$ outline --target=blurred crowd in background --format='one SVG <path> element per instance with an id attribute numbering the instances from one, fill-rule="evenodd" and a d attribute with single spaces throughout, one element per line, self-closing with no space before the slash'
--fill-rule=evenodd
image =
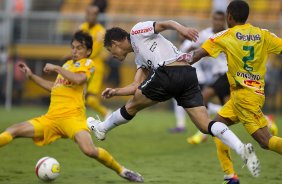
<path id="1" fill-rule="evenodd" d="M 88 5 L 94 4 L 99 7 L 98 21 L 107 28 L 114 26 L 120 26 L 129 31 L 133 25 L 140 21 L 149 20 L 162 20 L 171 19 L 176 20 L 188 26 L 194 27 L 200 30 L 210 26 L 210 16 L 213 11 L 220 10 L 224 11 L 230 0 L 200 0 L 195 2 L 194 0 L 121 0 L 47 0 L 0 0 L 0 105 L 8 104 L 10 99 L 11 105 L 38 104 L 44 104 L 48 103 L 48 93 L 36 86 L 30 81 L 26 80 L 22 73 L 17 69 L 17 63 L 24 61 L 32 68 L 35 73 L 43 75 L 42 69 L 45 63 L 49 62 L 62 65 L 70 54 L 69 42 L 74 32 L 78 30 L 79 25 L 85 20 L 85 11 Z M 249 22 L 255 25 L 268 29 L 281 37 L 282 29 L 282 0 L 248 0 L 251 7 L 251 11 Z M 266 98 L 265 111 L 273 113 L 282 113 L 282 56 L 270 56 L 267 66 L 268 68 L 266 79 Z M 135 67 L 132 55 L 123 64 L 109 57 L 105 61 L 106 67 L 103 86 L 105 87 L 109 86 L 114 87 L 126 85 L 131 81 L 135 73 Z M 177 45 L 180 45 L 182 39 L 175 33 L 169 31 L 164 34 Z M 55 76 L 45 76 L 51 80 L 55 80 Z M 125 101 L 125 97 L 116 100 Z"/>

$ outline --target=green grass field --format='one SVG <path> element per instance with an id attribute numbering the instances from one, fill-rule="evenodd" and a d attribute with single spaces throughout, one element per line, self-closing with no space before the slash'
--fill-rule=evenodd
<path id="1" fill-rule="evenodd" d="M 223 174 L 219 166 L 213 141 L 209 137 L 209 140 L 203 144 L 195 146 L 186 143 L 186 137 L 194 133 L 195 128 L 190 121 L 188 124 L 188 132 L 184 134 L 170 134 L 166 132 L 168 128 L 174 126 L 174 117 L 172 112 L 150 109 L 139 113 L 134 120 L 130 123 L 117 128 L 108 134 L 107 140 L 103 142 L 99 142 L 93 137 L 95 143 L 100 146 L 106 148 L 120 163 L 133 170 L 140 172 L 145 177 L 145 183 L 152 184 L 218 184 L 222 183 Z M 96 161 L 86 157 L 81 153 L 76 144 L 69 140 L 60 140 L 50 145 L 43 147 L 38 147 L 34 145 L 31 139 L 17 139 L 9 145 L 0 149 L 0 184 L 37 184 L 44 183 L 37 179 L 34 170 L 35 165 L 39 158 L 46 156 L 51 156 L 56 158 L 61 164 L 61 176 L 52 183 L 59 184 L 123 184 L 128 182 L 122 179 L 113 172 Z M 242 184 L 282 184 L 282 178 L 281 171 L 282 165 L 282 157 L 278 154 L 263 150 L 251 138 L 246 132 L 241 125 L 237 125 L 232 128 L 244 142 L 253 142 L 262 166 L 262 173 L 260 177 L 256 179 L 251 177 L 246 168 L 242 168 L 242 163 L 239 157 L 233 151 L 233 158 L 236 170 L 240 178 Z M 7 113 L 3 108 L 0 108 L 0 131 L 11 125 L 45 113 L 48 108 L 42 107 L 18 107 Z M 280 118 L 278 124 L 281 130 L 279 134 L 281 135 L 282 131 L 282 119 Z"/>

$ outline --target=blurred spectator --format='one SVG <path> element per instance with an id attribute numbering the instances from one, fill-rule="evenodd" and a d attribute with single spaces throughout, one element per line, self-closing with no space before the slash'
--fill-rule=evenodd
<path id="1" fill-rule="evenodd" d="M 91 35 L 91 36 L 93 40 L 93 48 L 92 52 L 90 56 L 94 63 L 95 71 L 93 76 L 90 80 L 88 84 L 86 102 L 86 104 L 97 112 L 104 118 L 105 118 L 110 111 L 111 110 L 107 109 L 104 105 L 103 106 L 100 100 L 103 84 L 105 72 L 106 71 L 104 54 L 106 50 L 103 46 L 103 42 L 105 33 L 105 29 L 101 24 L 97 22 L 97 17 L 99 14 L 99 9 L 98 7 L 94 5 L 90 5 L 86 10 L 86 21 L 78 28 L 81 30 Z"/>
<path id="2" fill-rule="evenodd" d="M 107 9 L 108 5 L 108 1 L 106 0 L 94 0 L 92 4 L 95 6 L 97 6 L 99 9 L 100 13 L 105 13 Z"/>
<path id="3" fill-rule="evenodd" d="M 213 11 L 221 11 L 225 12 L 230 0 L 213 0 Z"/>
<path id="4" fill-rule="evenodd" d="M 265 86 L 266 99 L 267 98 L 265 106 L 265 110 L 270 112 L 271 113 L 277 113 L 281 107 L 281 92 L 282 88 L 281 84 L 282 72 L 281 56 L 271 56 L 270 59 L 267 64 L 267 69 L 265 81 L 266 85 Z"/>
<path id="5" fill-rule="evenodd" d="M 108 74 L 109 73 L 106 79 L 107 83 L 108 83 L 113 87 L 118 87 L 120 83 L 120 73 L 119 68 L 120 70 L 120 62 L 115 59 L 111 57 L 109 57 L 106 62 L 107 66 L 108 65 L 109 70 Z M 105 15 L 108 5 L 108 1 L 106 0 L 94 0 L 92 4 L 98 7 L 99 8 L 99 12 Z M 99 16 L 100 23 L 105 26 L 106 25 L 105 16 L 101 16 L 100 18 Z"/>
<path id="6" fill-rule="evenodd" d="M 23 62 L 25 61 L 16 54 L 15 55 L 11 57 L 8 61 L 13 63 L 13 83 L 12 88 L 13 86 L 12 93 L 12 100 L 13 104 L 17 104 L 15 105 L 21 104 L 22 99 L 23 89 L 25 77 L 23 72 L 21 72 L 19 66 L 18 68 L 18 64 Z"/>
<path id="7" fill-rule="evenodd" d="M 7 51 L 5 47 L 3 46 L 1 46 L 0 49 L 0 104 L 3 104 L 5 100 L 5 86 L 6 78 L 6 74 L 7 66 L 6 68 L 7 58 Z"/>

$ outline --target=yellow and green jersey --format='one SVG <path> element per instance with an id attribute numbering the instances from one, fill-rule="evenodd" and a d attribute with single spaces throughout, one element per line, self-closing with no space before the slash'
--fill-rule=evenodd
<path id="1" fill-rule="evenodd" d="M 85 96 L 87 84 L 78 85 L 71 82 L 64 78 L 62 75 L 58 74 L 53 87 L 51 91 L 51 100 L 47 116 L 58 117 L 63 118 L 61 117 L 66 117 L 80 115 L 85 113 Z M 78 73 L 82 72 L 86 74 L 88 80 L 90 79 L 94 71 L 93 60 L 85 58 L 78 61 L 68 60 L 63 66 L 64 69 L 74 73 Z"/>
<path id="2" fill-rule="evenodd" d="M 218 33 L 213 36 L 205 42 L 202 46 L 209 54 L 211 56 L 215 58 L 222 52 L 226 54 L 228 66 L 227 76 L 231 87 L 231 90 L 238 86 L 250 89 L 257 94 L 264 95 L 264 78 L 266 71 L 266 61 L 269 53 L 277 54 L 281 53 L 282 49 L 282 39 L 267 30 L 256 27 L 249 24 L 245 24 L 243 25 L 238 25 L 234 27 Z"/>

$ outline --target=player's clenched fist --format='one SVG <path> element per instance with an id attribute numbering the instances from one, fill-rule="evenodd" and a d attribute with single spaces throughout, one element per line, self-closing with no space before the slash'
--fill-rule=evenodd
<path id="1" fill-rule="evenodd" d="M 102 93 L 102 97 L 105 98 L 110 98 L 116 95 L 116 89 L 110 88 L 106 88 Z"/>
<path id="2" fill-rule="evenodd" d="M 18 64 L 18 65 L 20 69 L 20 71 L 22 71 L 25 75 L 26 78 L 31 78 L 29 77 L 33 74 L 32 73 L 30 69 L 25 63 L 21 62 Z"/>
<path id="3" fill-rule="evenodd" d="M 47 63 L 44 68 L 43 71 L 47 73 L 52 72 L 54 72 L 57 68 L 59 66 L 55 65 L 52 65 L 54 64 Z"/>

